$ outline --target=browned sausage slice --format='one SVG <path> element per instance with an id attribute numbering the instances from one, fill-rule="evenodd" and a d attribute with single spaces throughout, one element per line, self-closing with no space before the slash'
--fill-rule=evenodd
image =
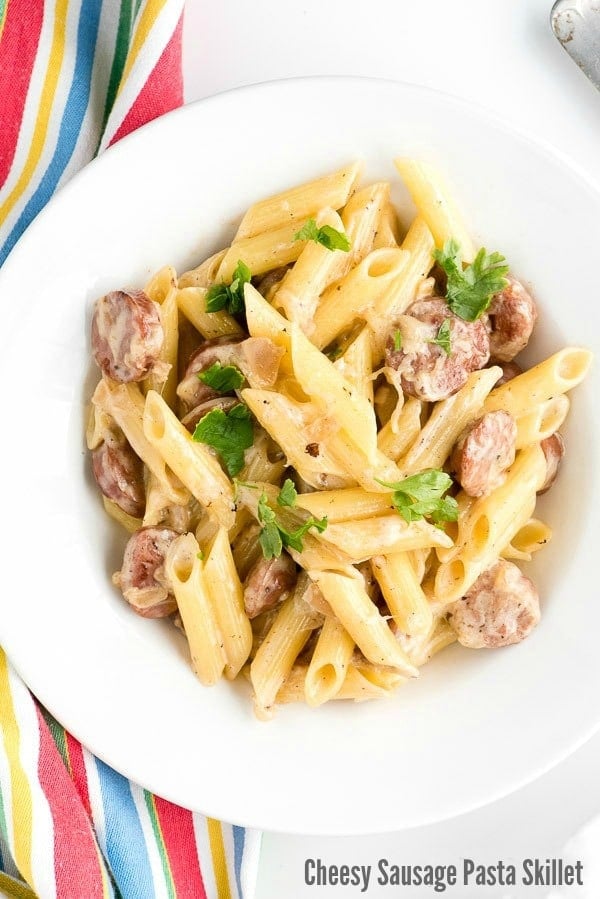
<path id="1" fill-rule="evenodd" d="M 283 600 L 294 586 L 297 576 L 295 563 L 287 553 L 283 552 L 280 556 L 272 559 L 259 558 L 250 570 L 244 582 L 244 602 L 246 613 L 250 619 L 273 607 Z"/>
<path id="2" fill-rule="evenodd" d="M 462 645 L 471 648 L 493 648 L 518 643 L 527 637 L 540 620 L 540 610 L 538 592 L 532 581 L 524 575 L 515 564 L 500 559 L 480 576 L 465 596 L 450 606 L 448 620 Z"/>
<path id="3" fill-rule="evenodd" d="M 165 617 L 176 611 L 177 605 L 166 581 L 164 571 L 165 556 L 169 546 L 176 537 L 180 536 L 177 531 L 166 527 L 145 527 L 134 533 L 129 540 L 126 547 L 121 571 L 116 580 L 119 584 L 125 598 L 139 615 L 149 618 Z"/>
<path id="4" fill-rule="evenodd" d="M 398 328 L 402 336 L 402 346 L 396 350 L 395 329 L 389 336 L 386 351 L 386 364 L 400 372 L 402 389 L 406 394 L 428 401 L 438 401 L 450 396 L 463 386 L 470 372 L 482 368 L 489 360 L 489 343 L 486 325 L 482 320 L 467 322 L 455 315 L 442 298 L 432 297 L 413 304 L 402 318 Z M 434 342 L 442 325 L 446 320 L 449 324 L 450 338 L 450 353 L 446 353 L 445 349 Z"/>
<path id="5" fill-rule="evenodd" d="M 220 409 L 225 412 L 230 411 L 234 406 L 239 405 L 240 402 L 236 396 L 217 396 L 210 399 L 205 400 L 185 415 L 181 420 L 183 425 L 192 433 L 200 420 L 213 409 Z"/>
<path id="6" fill-rule="evenodd" d="M 544 453 L 546 459 L 547 471 L 545 480 L 538 493 L 542 494 L 548 491 L 553 484 L 557 476 L 559 467 L 565 452 L 565 445 L 562 437 L 559 432 L 556 432 L 549 437 L 541 441 L 540 445 Z"/>
<path id="7" fill-rule="evenodd" d="M 537 309 L 534 300 L 521 283 L 510 275 L 507 279 L 509 283 L 505 289 L 495 295 L 488 310 L 488 319 L 490 330 L 490 352 L 492 361 L 509 362 L 527 345 L 537 318 Z"/>
<path id="8" fill-rule="evenodd" d="M 267 338 L 257 338 L 251 337 L 244 340 L 228 337 L 221 337 L 203 343 L 191 356 L 183 377 L 177 388 L 177 394 L 189 410 L 209 399 L 222 395 L 200 380 L 199 376 L 218 361 L 222 366 L 235 365 L 244 376 L 252 378 L 255 386 L 270 387 L 275 383 L 281 358 L 285 351 Z"/>
<path id="9" fill-rule="evenodd" d="M 104 375 L 122 383 L 141 381 L 145 378 L 159 358 L 164 339 L 164 334 L 160 318 L 159 306 L 140 290 L 118 290 L 109 293 L 97 301 L 92 323 L 92 343 L 93 355 Z"/>
<path id="10" fill-rule="evenodd" d="M 512 415 L 502 410 L 486 413 L 467 427 L 456 444 L 450 460 L 451 468 L 455 471 L 458 480 L 467 494 L 474 497 L 482 496 L 489 493 L 503 482 L 505 470 L 514 462 L 517 431 L 516 422 Z"/>
<path id="11" fill-rule="evenodd" d="M 220 396 L 219 392 L 202 382 L 198 376 L 217 362 L 224 366 L 234 364 L 238 358 L 240 339 L 228 337 L 221 337 L 205 341 L 190 357 L 185 373 L 177 388 L 177 395 L 185 404 L 187 409 L 192 409 L 207 400 Z"/>
<path id="12" fill-rule="evenodd" d="M 92 468 L 97 483 L 103 495 L 115 503 L 126 513 L 136 518 L 142 517 L 145 509 L 145 495 L 142 463 L 123 435 L 107 431 L 104 435 L 104 441 L 92 453 Z"/>

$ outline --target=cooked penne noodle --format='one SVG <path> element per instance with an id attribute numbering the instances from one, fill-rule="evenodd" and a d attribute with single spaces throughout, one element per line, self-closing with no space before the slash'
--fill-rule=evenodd
<path id="1" fill-rule="evenodd" d="M 185 317 L 206 340 L 225 336 L 238 337 L 243 336 L 243 330 L 234 318 L 224 311 L 210 313 L 206 311 L 206 288 L 190 286 L 177 290 L 177 303 L 180 310 Z"/>
<path id="2" fill-rule="evenodd" d="M 439 172 L 428 163 L 408 158 L 398 158 L 393 161 L 397 169 L 410 193 L 418 212 L 426 222 L 434 237 L 437 247 L 441 248 L 448 239 L 453 238 L 461 247 L 462 257 L 465 262 L 472 262 L 475 255 L 475 249 L 468 230 L 459 212 L 452 193 Z"/>
<path id="3" fill-rule="evenodd" d="M 328 701 L 337 695 L 346 677 L 355 646 L 354 640 L 346 631 L 340 621 L 333 617 L 326 617 L 306 673 L 304 688 L 306 701 L 308 705 L 315 707 Z"/>
<path id="4" fill-rule="evenodd" d="M 506 547 L 502 550 L 502 557 L 506 559 L 519 559 L 525 561 L 530 561 L 533 554 L 537 552 L 545 546 L 552 539 L 552 530 L 548 525 L 536 518 L 532 518 L 521 528 Z"/>
<path id="5" fill-rule="evenodd" d="M 339 690 L 331 699 L 336 700 L 350 700 L 358 702 L 389 697 L 399 685 L 406 683 L 407 679 L 396 670 L 363 662 L 359 665 L 351 664 L 348 668 L 345 678 Z M 295 665 L 277 694 L 277 703 L 305 702 L 305 685 L 307 669 L 307 665 L 299 663 Z"/>
<path id="6" fill-rule="evenodd" d="M 160 272 L 155 278 L 158 283 L 152 292 L 157 296 L 162 296 L 160 311 L 160 317 L 164 335 L 163 344 L 157 365 L 144 381 L 144 391 L 154 390 L 161 394 L 166 403 L 173 409 L 175 405 L 178 376 L 179 313 L 174 269 L 167 268 L 170 286 L 167 290 L 167 284 L 163 283 L 168 275 Z"/>
<path id="7" fill-rule="evenodd" d="M 529 412 L 524 413 L 516 419 L 517 433 L 516 448 L 521 449 L 533 443 L 538 443 L 552 435 L 561 427 L 567 416 L 570 406 L 570 400 L 565 394 L 559 394 L 540 404 Z"/>
<path id="8" fill-rule="evenodd" d="M 234 523 L 233 487 L 217 460 L 204 444 L 194 441 L 189 433 L 157 393 L 152 391 L 147 394 L 143 420 L 143 430 L 146 438 L 185 485 L 193 496 L 208 510 L 223 527 L 229 529 Z"/>
<path id="9" fill-rule="evenodd" d="M 435 597 L 443 603 L 452 602 L 465 594 L 483 571 L 490 567 L 531 516 L 535 505 L 537 491 L 543 483 L 546 475 L 546 464 L 544 455 L 539 445 L 532 445 L 519 453 L 503 484 L 491 493 L 475 501 L 459 524 L 459 533 L 456 552 L 450 560 L 441 564 L 435 576 Z"/>
<path id="10" fill-rule="evenodd" d="M 327 525 L 327 530 L 318 538 L 323 542 L 334 544 L 356 562 L 360 562 L 377 555 L 436 546 L 449 547 L 453 543 L 444 532 L 422 519 L 409 524 L 396 513 L 370 518 Z"/>
<path id="11" fill-rule="evenodd" d="M 163 304 L 173 289 L 177 287 L 177 275 L 175 269 L 171 266 L 165 266 L 154 274 L 148 283 L 144 286 L 144 293 L 153 301 L 161 305 Z"/>
<path id="12" fill-rule="evenodd" d="M 314 324 L 309 334 L 311 341 L 320 349 L 328 345 L 340 334 L 349 328 L 357 317 L 364 317 L 376 307 L 381 298 L 394 292 L 404 274 L 409 258 L 407 251 L 399 248 L 384 248 L 373 250 L 339 282 L 331 286 L 323 295 L 314 316 Z"/>
<path id="13" fill-rule="evenodd" d="M 374 664 L 390 666 L 397 669 L 407 677 L 417 676 L 418 671 L 410 662 L 392 633 L 387 623 L 367 594 L 361 577 L 356 577 L 354 569 L 349 568 L 344 571 L 310 571 L 309 575 L 319 588 L 337 618 L 367 659 Z"/>
<path id="14" fill-rule="evenodd" d="M 222 636 L 219 630 L 213 605 L 209 596 L 204 575 L 204 565 L 200 558 L 200 547 L 192 534 L 186 534 L 174 540 L 167 552 L 165 563 L 165 571 L 173 590 L 189 646 L 193 670 L 203 684 L 207 686 L 214 685 L 222 675 L 226 662 Z"/>
<path id="15" fill-rule="evenodd" d="M 372 336 L 373 365 L 376 366 L 384 357 L 385 345 L 391 324 L 414 302 L 419 285 L 427 276 L 433 264 L 434 241 L 430 231 L 423 219 L 418 216 L 412 224 L 400 248 L 410 254 L 403 271 L 402 276 L 389 296 L 383 295 L 376 304 L 374 309 L 365 314 Z"/>
<path id="16" fill-rule="evenodd" d="M 373 404 L 373 387 L 370 340 L 368 331 L 365 327 L 352 342 L 340 358 L 334 361 L 334 367 L 346 381 L 350 383 L 357 393 Z"/>
<path id="17" fill-rule="evenodd" d="M 329 524 L 372 517 L 390 512 L 393 508 L 390 493 L 370 493 L 360 488 L 348 488 L 339 490 L 322 490 L 298 495 L 297 505 L 309 511 L 313 516 L 320 518 L 327 516 Z"/>
<path id="18" fill-rule="evenodd" d="M 413 445 L 399 462 L 399 467 L 407 475 L 429 468 L 438 468 L 443 465 L 457 439 L 466 426 L 482 414 L 482 407 L 486 397 L 502 373 L 500 368 L 496 366 L 491 368 L 472 372 L 463 387 L 455 394 L 437 403 L 430 417 Z"/>
<path id="19" fill-rule="evenodd" d="M 401 243 L 400 228 L 398 218 L 396 211 L 391 203 L 387 203 L 382 210 L 377 226 L 373 244 L 373 249 L 389 247 L 398 247 Z"/>
<path id="20" fill-rule="evenodd" d="M 386 182 L 378 182 L 359 190 L 351 197 L 342 211 L 341 216 L 345 231 L 351 243 L 350 253 L 346 254 L 345 269 L 341 271 L 340 277 L 345 274 L 351 267 L 360 263 L 372 248 L 380 218 L 383 210 L 389 201 L 390 185 Z"/>
<path id="21" fill-rule="evenodd" d="M 163 457 L 145 435 L 143 423 L 145 402 L 137 384 L 118 384 L 104 379 L 99 382 L 92 398 L 92 403 L 107 413 L 116 421 L 137 455 L 157 478 L 170 502 L 181 505 L 187 503 L 189 496 L 188 491 L 173 471 Z"/>
<path id="22" fill-rule="evenodd" d="M 395 553 L 373 557 L 371 561 L 373 573 L 381 589 L 384 598 L 399 630 L 410 636 L 420 635 L 429 633 L 433 619 L 431 608 L 422 588 L 409 553 Z"/>
<path id="23" fill-rule="evenodd" d="M 252 205 L 242 219 L 235 238 L 236 242 L 277 228 L 290 222 L 294 223 L 297 231 L 306 219 L 317 214 L 319 210 L 327 207 L 338 210 L 345 206 L 355 188 L 362 171 L 362 162 L 355 162 L 337 171 L 286 191 Z"/>
<path id="24" fill-rule="evenodd" d="M 287 319 L 297 323 L 305 334 L 311 336 L 315 326 L 313 321 L 320 295 L 334 281 L 338 278 L 346 265 L 345 252 L 341 250 L 331 250 L 316 241 L 307 241 L 296 262 L 288 271 L 280 283 L 273 297 L 272 304 L 277 308 L 283 309 Z M 316 223 L 318 227 L 327 225 L 342 233 L 344 229 L 340 216 L 333 209 L 325 209 L 317 216 Z"/>
<path id="25" fill-rule="evenodd" d="M 391 418 L 378 433 L 378 446 L 379 450 L 393 460 L 397 462 L 407 450 L 409 446 L 414 445 L 421 431 L 421 424 L 422 404 L 420 400 L 410 397 L 403 406 L 396 422 Z"/>
<path id="26" fill-rule="evenodd" d="M 294 592 L 280 607 L 273 623 L 250 665 L 250 677 L 254 693 L 255 710 L 258 718 L 269 718 L 279 691 L 311 633 L 320 622 L 318 617 L 305 602 L 303 597 L 309 583 L 305 576 L 301 576 Z"/>
<path id="27" fill-rule="evenodd" d="M 235 678 L 248 658 L 252 647 L 252 629 L 245 611 L 242 585 L 233 558 L 227 531 L 220 527 L 206 558 L 203 571 L 204 580 L 220 632 L 226 661 L 225 666 L 225 676 L 231 680 Z"/>
<path id="28" fill-rule="evenodd" d="M 515 377 L 491 392 L 485 403 L 485 411 L 493 411 L 501 408 L 517 418 L 542 403 L 546 403 L 554 397 L 572 389 L 584 379 L 592 360 L 592 353 L 584 348 L 566 347 L 532 368 Z"/>
<path id="29" fill-rule="evenodd" d="M 217 279 L 217 274 L 220 266 L 227 251 L 221 250 L 204 261 L 196 268 L 181 275 L 178 280 L 178 288 L 185 288 L 192 287 L 195 288 L 207 288 L 214 284 Z"/>
<path id="30" fill-rule="evenodd" d="M 252 237 L 242 238 L 236 242 L 227 250 L 219 268 L 216 279 L 217 283 L 231 283 L 235 269 L 240 261 L 244 262 L 255 277 L 296 261 L 306 245 L 306 241 L 296 239 L 296 235 L 305 222 L 289 222 L 274 230 L 259 233 Z"/>

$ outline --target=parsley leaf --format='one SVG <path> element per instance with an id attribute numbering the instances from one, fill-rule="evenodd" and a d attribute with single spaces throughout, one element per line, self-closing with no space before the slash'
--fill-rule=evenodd
<path id="1" fill-rule="evenodd" d="M 402 334 L 400 330 L 396 329 L 393 334 L 393 345 L 395 351 L 400 351 L 402 348 Z"/>
<path id="2" fill-rule="evenodd" d="M 350 249 L 350 242 L 346 234 L 337 230 L 329 225 L 318 227 L 315 220 L 311 218 L 305 224 L 294 236 L 294 240 L 303 240 L 307 241 L 311 240 L 319 243 L 331 251 L 336 250 L 341 250 L 347 253 Z"/>
<path id="3" fill-rule="evenodd" d="M 453 497 L 444 496 L 452 485 L 452 478 L 446 473 L 438 469 L 427 469 L 421 472 L 394 483 L 379 482 L 385 486 L 393 489 L 392 503 L 401 516 L 408 522 L 419 520 L 425 517 L 430 517 L 437 526 L 445 521 L 456 521 L 458 516 L 458 509 L 456 501 Z"/>
<path id="4" fill-rule="evenodd" d="M 206 385 L 221 393 L 226 393 L 240 388 L 244 382 L 244 377 L 241 371 L 235 365 L 229 365 L 223 366 L 217 361 L 205 371 L 199 373 L 198 378 Z"/>
<path id="5" fill-rule="evenodd" d="M 216 312 L 224 309 L 231 314 L 241 313 L 244 309 L 244 285 L 250 281 L 252 276 L 250 269 L 241 259 L 238 263 L 233 273 L 233 278 L 230 285 L 218 284 L 211 286 L 208 290 L 206 296 L 206 312 Z"/>
<path id="6" fill-rule="evenodd" d="M 450 356 L 452 351 L 451 344 L 450 319 L 446 318 L 442 323 L 435 338 L 433 338 L 427 342 L 433 343 L 441 347 L 447 356 Z"/>
<path id="7" fill-rule="evenodd" d="M 280 556 L 283 549 L 283 544 L 281 535 L 276 522 L 275 514 L 268 504 L 267 496 L 263 491 L 258 503 L 258 519 L 262 527 L 259 537 L 259 542 L 265 559 L 271 559 Z"/>
<path id="8" fill-rule="evenodd" d="M 434 257 L 447 275 L 447 291 L 446 296 L 450 309 L 457 315 L 467 321 L 475 321 L 487 310 L 494 295 L 506 287 L 508 283 L 505 276 L 510 268 L 505 263 L 505 257 L 497 252 L 489 254 L 483 247 L 479 250 L 472 264 L 463 269 L 460 247 L 453 238 L 446 241 L 442 250 L 434 250 Z"/>
<path id="9" fill-rule="evenodd" d="M 312 526 L 321 533 L 327 528 L 327 516 L 319 521 L 312 516 L 293 531 L 287 530 L 277 519 L 275 513 L 268 504 L 267 495 L 263 492 L 258 503 L 258 521 L 263 526 L 258 539 L 265 559 L 269 559 L 280 556 L 284 547 L 290 547 L 301 553 L 303 549 L 302 539 Z M 285 482 L 291 484 L 290 480 Z"/>
<path id="10" fill-rule="evenodd" d="M 192 436 L 194 441 L 206 443 L 211 446 L 219 453 L 230 476 L 236 475 L 242 468 L 244 464 L 244 451 L 253 444 L 253 427 L 251 414 L 247 406 L 240 403 L 227 412 L 220 409 L 214 409 L 207 413 L 198 423 Z"/>
<path id="11" fill-rule="evenodd" d="M 277 505 L 292 507 L 296 504 L 297 496 L 297 492 L 292 481 L 289 478 L 285 480 L 277 498 Z"/>

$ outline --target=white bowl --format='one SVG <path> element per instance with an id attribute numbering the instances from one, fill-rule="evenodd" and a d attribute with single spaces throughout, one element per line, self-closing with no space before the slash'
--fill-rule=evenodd
<path id="1" fill-rule="evenodd" d="M 318 710 L 287 705 L 270 724 L 255 721 L 245 685 L 203 688 L 190 671 L 184 641 L 170 625 L 138 619 L 110 584 L 124 541 L 116 525 L 105 517 L 84 450 L 84 411 L 96 374 L 89 362 L 89 320 L 93 299 L 113 287 L 143 284 L 150 273 L 169 262 L 182 272 L 228 242 L 241 213 L 256 199 L 363 156 L 368 179 L 392 179 L 397 202 L 406 209 L 408 201 L 393 172 L 393 155 L 415 155 L 438 162 L 452 180 L 478 242 L 505 253 L 514 271 L 532 284 L 542 309 L 529 358 L 537 361 L 568 342 L 598 350 L 598 253 L 600 198 L 570 166 L 546 149 L 454 98 L 409 85 L 367 80 L 326 78 L 266 84 L 224 94 L 173 113 L 127 138 L 80 174 L 48 205 L 14 250 L 0 274 L 0 293 L 6 329 L 0 367 L 4 388 L 1 450 L 5 533 L 0 642 L 27 683 L 53 714 L 95 753 L 118 770 L 172 801 L 229 821 L 282 831 L 343 834 L 397 829 L 446 818 L 498 798 L 544 772 L 591 735 L 600 722 L 600 608 L 597 583 L 599 508 L 597 462 L 600 440 L 591 398 L 598 393 L 598 368 L 575 393 L 566 433 L 567 456 L 555 489 L 540 501 L 541 514 L 555 529 L 555 539 L 530 569 L 542 593 L 543 622 L 524 644 L 498 651 L 469 651 L 456 646 L 441 654 L 390 701 L 362 704 L 332 703 Z"/>

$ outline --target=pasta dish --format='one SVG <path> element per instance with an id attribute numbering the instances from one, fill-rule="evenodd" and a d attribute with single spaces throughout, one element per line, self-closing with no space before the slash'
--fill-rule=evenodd
<path id="1" fill-rule="evenodd" d="M 251 683 L 257 716 L 268 719 L 277 704 L 301 700 L 314 707 L 335 699 L 365 700 L 388 696 L 409 679 L 436 653 L 456 641 L 471 649 L 505 647 L 527 638 L 540 619 L 539 591 L 519 567 L 551 540 L 551 526 L 536 517 L 536 497 L 551 487 L 566 449 L 559 430 L 569 412 L 568 392 L 584 379 L 592 356 L 585 348 L 565 347 L 525 371 L 515 359 L 528 344 L 539 313 L 529 290 L 511 274 L 503 255 L 475 246 L 449 188 L 436 170 L 420 161 L 400 157 L 394 163 L 416 206 L 416 217 L 403 229 L 385 181 L 362 185 L 360 162 L 254 204 L 245 214 L 230 246 L 180 276 L 167 265 L 142 289 L 117 289 L 97 300 L 92 323 L 92 351 L 102 375 L 93 395 L 87 435 L 93 470 L 107 512 L 130 534 L 120 571 L 112 578 L 131 607 L 145 618 L 169 617 L 187 638 L 193 671 L 204 685 L 245 676 Z"/>

